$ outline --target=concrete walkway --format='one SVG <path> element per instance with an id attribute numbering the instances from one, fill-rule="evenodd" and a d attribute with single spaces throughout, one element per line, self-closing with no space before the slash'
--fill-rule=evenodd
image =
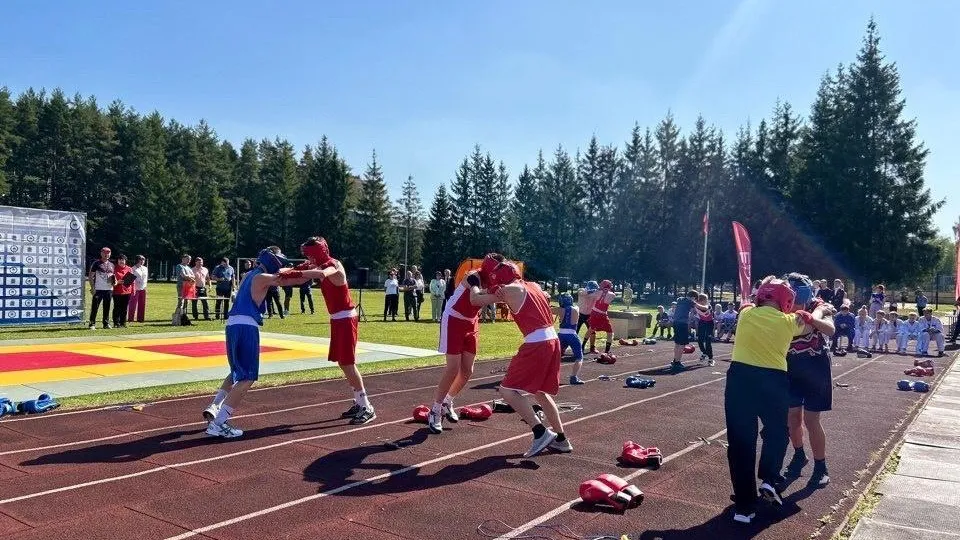
<path id="1" fill-rule="evenodd" d="M 143 367 L 142 372 L 105 375 L 91 367 L 70 368 L 74 371 L 83 371 L 82 378 L 50 377 L 45 373 L 53 370 L 36 369 L 37 377 L 31 381 L 30 371 L 0 373 L 0 397 L 5 397 L 15 402 L 35 398 L 43 392 L 56 397 L 65 397 L 172 384 L 222 379 L 227 373 L 226 357 L 222 355 L 222 361 L 208 356 L 206 366 L 187 368 L 183 364 L 201 363 L 197 358 L 186 358 L 187 362 L 169 362 L 175 369 L 166 369 L 164 360 L 140 362 L 135 368 Z M 262 332 L 261 344 L 270 344 L 274 341 L 295 349 L 295 359 L 270 359 L 271 353 L 263 354 L 260 374 L 291 372 L 336 366 L 325 358 L 330 339 L 324 338 Z M 210 340 L 215 336 L 218 341 L 223 338 L 222 332 L 173 332 L 169 333 L 3 341 L 0 345 L 0 362 L 4 348 L 28 345 L 62 346 L 67 347 L 111 342 L 115 347 L 119 342 L 145 340 L 153 342 L 164 338 Z M 399 359 L 435 356 L 440 354 L 434 350 L 361 342 L 357 346 L 357 364 Z M 16 384 L 9 384 L 15 373 L 20 381 Z M 133 352 L 142 356 L 148 354 Z M 8 384 L 2 383 L 6 377 Z"/>
<path id="2" fill-rule="evenodd" d="M 930 540 L 943 539 L 960 540 L 960 363 L 955 362 L 906 432 L 896 472 L 888 476 L 877 489 L 882 498 L 871 516 L 860 521 L 851 536 L 851 540 Z"/>

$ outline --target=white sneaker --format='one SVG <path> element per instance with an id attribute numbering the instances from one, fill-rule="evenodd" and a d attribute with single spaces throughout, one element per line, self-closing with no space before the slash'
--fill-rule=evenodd
<path id="1" fill-rule="evenodd" d="M 750 524 L 755 517 L 755 513 L 746 514 L 735 513 L 734 518 L 733 518 L 735 522 L 746 524 Z"/>
<path id="2" fill-rule="evenodd" d="M 213 422 L 218 414 L 219 414 L 220 408 L 217 404 L 212 403 L 203 411 L 202 415 L 205 420 L 209 422 Z"/>
<path id="3" fill-rule="evenodd" d="M 457 423 L 459 421 L 459 417 L 452 405 L 452 403 L 444 402 L 442 404 L 442 413 L 444 417 L 448 420 L 453 423 Z"/>
<path id="4" fill-rule="evenodd" d="M 540 437 L 534 439 L 530 448 L 522 457 L 528 458 L 534 456 L 542 451 L 552 443 L 553 443 L 557 436 L 558 435 L 551 430 L 547 429 Z"/>
<path id="5" fill-rule="evenodd" d="M 700 358 L 700 362 L 702 363 L 707 360 L 707 355 L 705 354 L 701 354 Z"/>
<path id="6" fill-rule="evenodd" d="M 573 451 L 572 445 L 569 439 L 565 439 L 561 442 L 555 440 L 549 444 L 548 448 L 552 450 L 556 451 L 560 453 L 569 453 Z"/>
<path id="7" fill-rule="evenodd" d="M 715 366 L 715 360 L 711 359 L 708 359 L 707 365 L 710 366 Z"/>
<path id="8" fill-rule="evenodd" d="M 228 422 L 218 425 L 214 422 L 210 422 L 206 431 L 208 435 L 230 439 L 240 437 L 243 435 L 243 431 L 232 426 Z"/>
<path id="9" fill-rule="evenodd" d="M 443 432 L 442 419 L 442 415 L 438 414 L 432 410 L 428 415 L 427 421 L 427 425 L 430 432 L 434 434 L 440 434 Z"/>

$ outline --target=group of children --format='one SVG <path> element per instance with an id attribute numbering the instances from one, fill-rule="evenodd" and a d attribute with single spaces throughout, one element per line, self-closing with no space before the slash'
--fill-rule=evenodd
<path id="1" fill-rule="evenodd" d="M 917 356 L 928 356 L 931 340 L 937 344 L 938 356 L 943 356 L 945 344 L 942 323 L 938 317 L 934 317 L 932 309 L 926 307 L 921 318 L 914 312 L 909 313 L 907 319 L 901 319 L 895 308 L 887 312 L 877 308 L 871 316 L 866 306 L 861 308 L 855 318 L 849 311 L 849 306 L 844 305 L 837 317 L 838 334 L 835 339 L 834 350 L 839 342 L 841 335 L 847 337 L 851 348 L 862 348 L 877 352 L 890 352 L 890 342 L 894 341 L 895 351 L 899 354 L 906 354 L 909 342 L 914 340 Z"/>
<path id="2" fill-rule="evenodd" d="M 734 304 L 730 303 L 725 311 L 720 303 L 716 303 L 713 308 L 712 312 L 698 310 L 689 314 L 688 319 L 690 330 L 698 336 L 709 331 L 716 341 L 723 341 L 729 343 L 735 335 L 738 313 Z M 657 306 L 657 312 L 654 316 L 654 327 L 650 335 L 664 339 L 672 339 L 677 302 L 672 302 L 670 307 Z M 706 302 L 708 297 L 702 294 L 697 297 L 699 302 Z M 714 323 L 712 328 L 708 325 L 701 326 L 701 321 Z"/>

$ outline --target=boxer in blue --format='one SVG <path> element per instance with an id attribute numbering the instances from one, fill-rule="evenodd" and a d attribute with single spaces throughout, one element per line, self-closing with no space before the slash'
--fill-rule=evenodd
<path id="1" fill-rule="evenodd" d="M 235 438 L 243 435 L 243 431 L 234 427 L 227 422 L 259 374 L 259 327 L 263 325 L 263 314 L 266 310 L 265 301 L 268 288 L 279 284 L 278 271 L 287 265 L 286 259 L 280 254 L 265 248 L 259 253 L 256 266 L 244 276 L 237 292 L 236 299 L 230 310 L 225 330 L 227 355 L 230 373 L 224 380 L 213 401 L 203 412 L 203 418 L 209 422 L 206 433 L 212 436 L 226 438 Z"/>
<path id="2" fill-rule="evenodd" d="M 574 303 L 573 297 L 567 293 L 559 295 L 559 303 L 560 307 L 559 320 L 560 321 L 558 335 L 561 347 L 561 354 L 570 346 L 575 361 L 569 381 L 570 385 L 580 385 L 585 383 L 578 377 L 583 364 L 583 348 L 577 333 L 577 328 L 579 317 L 579 309 Z"/>

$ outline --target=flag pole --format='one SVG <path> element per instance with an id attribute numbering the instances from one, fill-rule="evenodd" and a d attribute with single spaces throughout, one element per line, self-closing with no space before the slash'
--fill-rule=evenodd
<path id="1" fill-rule="evenodd" d="M 710 203 L 708 199 L 704 223 L 704 243 L 702 265 L 702 271 L 700 287 L 701 293 L 705 293 L 705 276 L 706 272 L 707 250 L 709 231 L 709 209 Z"/>

